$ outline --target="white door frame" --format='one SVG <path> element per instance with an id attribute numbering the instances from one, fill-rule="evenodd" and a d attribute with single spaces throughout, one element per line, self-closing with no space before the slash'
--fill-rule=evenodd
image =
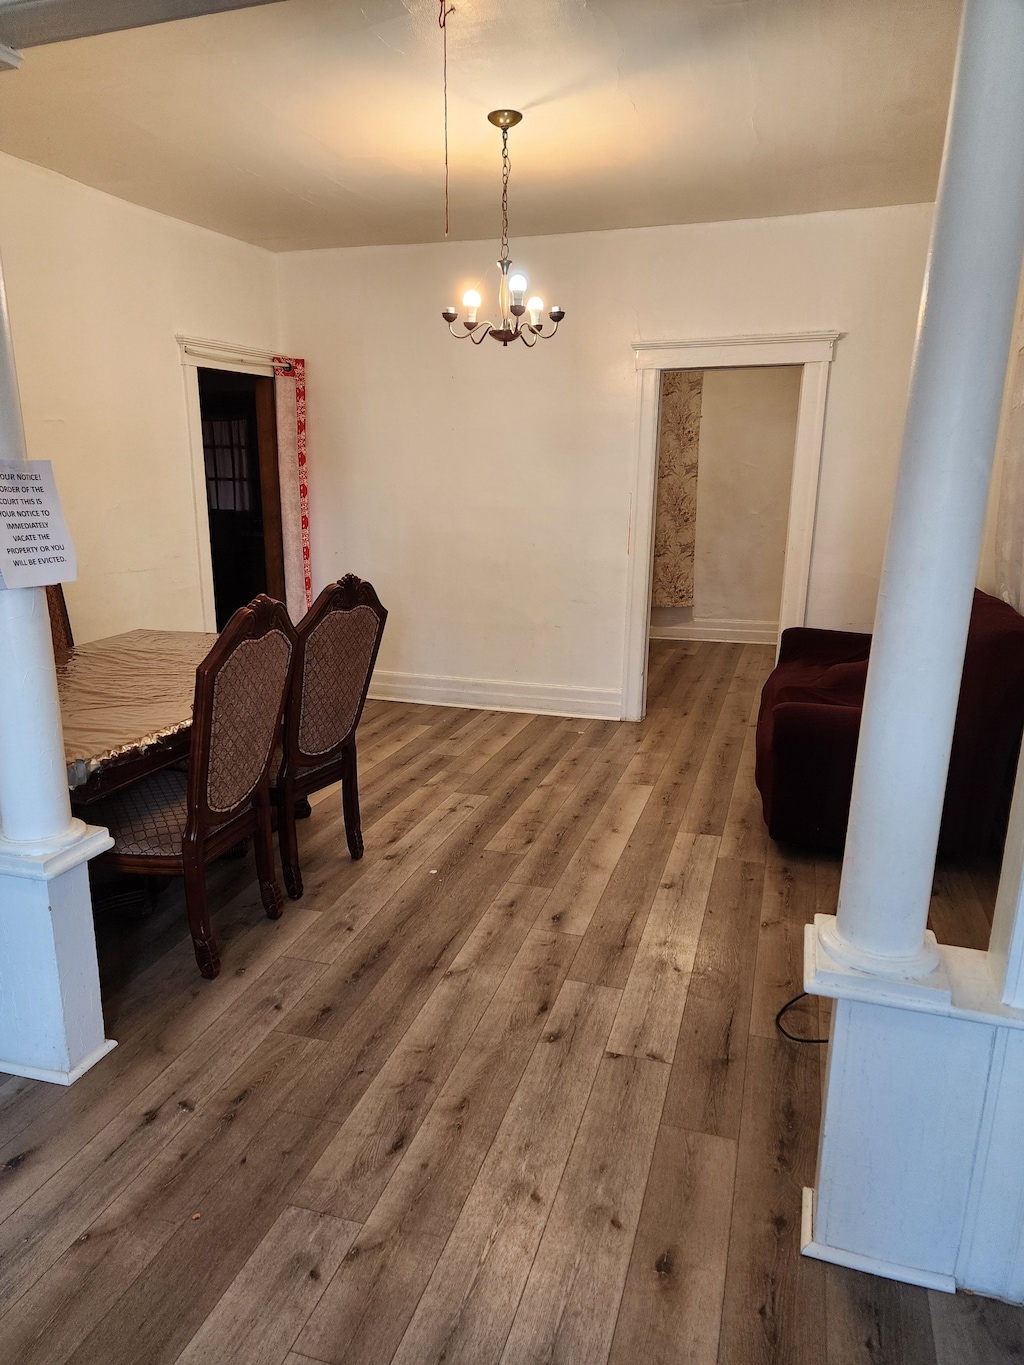
<path id="1" fill-rule="evenodd" d="M 661 375 L 666 370 L 802 365 L 779 628 L 804 625 L 829 371 L 839 331 L 634 342 L 637 373 L 637 411 L 627 556 L 627 590 L 622 697 L 622 719 L 639 721 L 645 714 L 656 508 Z"/>
<path id="2" fill-rule="evenodd" d="M 217 630 L 202 425 L 198 372 L 199 366 L 274 377 L 273 358 L 278 353 L 204 339 L 177 335 L 176 339 L 183 369 L 198 569 L 203 630 L 215 634 Z"/>

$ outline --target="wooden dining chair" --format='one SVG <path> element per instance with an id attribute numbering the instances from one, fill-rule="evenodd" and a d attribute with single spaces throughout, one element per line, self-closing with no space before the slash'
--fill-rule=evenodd
<path id="1" fill-rule="evenodd" d="M 387 615 L 371 584 L 350 573 L 324 589 L 297 627 L 297 648 L 285 707 L 281 763 L 270 796 L 277 809 L 280 851 L 285 884 L 289 896 L 297 900 L 303 892 L 296 833 L 296 801 L 339 780 L 342 787 L 342 805 L 348 847 L 353 860 L 363 857 L 357 777 L 356 735 Z"/>
<path id="2" fill-rule="evenodd" d="M 74 647 L 73 634 L 62 585 L 47 585 L 45 589 L 55 658 L 57 662 L 65 661 Z"/>
<path id="3" fill-rule="evenodd" d="M 262 595 L 233 614 L 197 671 L 188 771 L 163 769 L 113 797 L 89 806 L 91 823 L 107 827 L 115 843 L 97 862 L 123 872 L 184 877 L 186 906 L 197 962 L 203 976 L 212 980 L 219 972 L 219 954 L 210 923 L 205 866 L 252 835 L 260 890 L 267 916 L 279 919 L 284 904 L 275 873 L 269 785 L 271 763 L 280 729 L 286 687 L 296 646 L 296 633 L 282 604 Z"/>

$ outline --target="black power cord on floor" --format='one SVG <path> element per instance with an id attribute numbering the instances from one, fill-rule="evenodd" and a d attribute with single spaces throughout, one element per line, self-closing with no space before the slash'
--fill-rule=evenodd
<path id="1" fill-rule="evenodd" d="M 828 1042 L 828 1038 L 807 1038 L 798 1036 L 791 1033 L 784 1027 L 782 1020 L 786 1013 L 809 994 L 805 990 L 789 1000 L 777 1013 L 775 1017 L 775 1024 L 780 1033 L 789 1040 L 800 1043 L 817 1044 L 823 1044 Z"/>

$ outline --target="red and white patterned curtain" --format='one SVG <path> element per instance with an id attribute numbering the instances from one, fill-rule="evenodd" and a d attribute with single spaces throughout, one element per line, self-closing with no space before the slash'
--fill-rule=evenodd
<path id="1" fill-rule="evenodd" d="M 275 389 L 286 595 L 286 604 L 293 620 L 298 622 L 312 604 L 306 436 L 305 361 L 300 358 L 274 357 Z"/>

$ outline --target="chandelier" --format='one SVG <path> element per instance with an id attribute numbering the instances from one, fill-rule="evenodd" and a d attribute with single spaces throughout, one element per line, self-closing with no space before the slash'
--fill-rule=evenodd
<path id="1" fill-rule="evenodd" d="M 470 289 L 464 294 L 462 302 L 467 311 L 463 331 L 456 331 L 454 325 L 460 316 L 453 305 L 441 312 L 452 334 L 458 339 L 470 338 L 477 346 L 489 335 L 505 346 L 518 339 L 528 346 L 534 346 L 539 338 L 552 338 L 565 314 L 557 305 L 548 312 L 551 327 L 545 331 L 546 324 L 540 320 L 545 304 L 539 296 L 532 296 L 524 302 L 528 288 L 528 279 L 520 272 L 510 273 L 512 265 L 509 255 L 507 202 L 510 165 L 508 150 L 508 131 L 522 120 L 522 114 L 514 110 L 497 110 L 488 114 L 488 120 L 502 132 L 502 220 L 501 257 L 497 263 L 501 275 L 498 290 L 499 325 L 477 319 L 483 301 L 478 290 Z"/>

